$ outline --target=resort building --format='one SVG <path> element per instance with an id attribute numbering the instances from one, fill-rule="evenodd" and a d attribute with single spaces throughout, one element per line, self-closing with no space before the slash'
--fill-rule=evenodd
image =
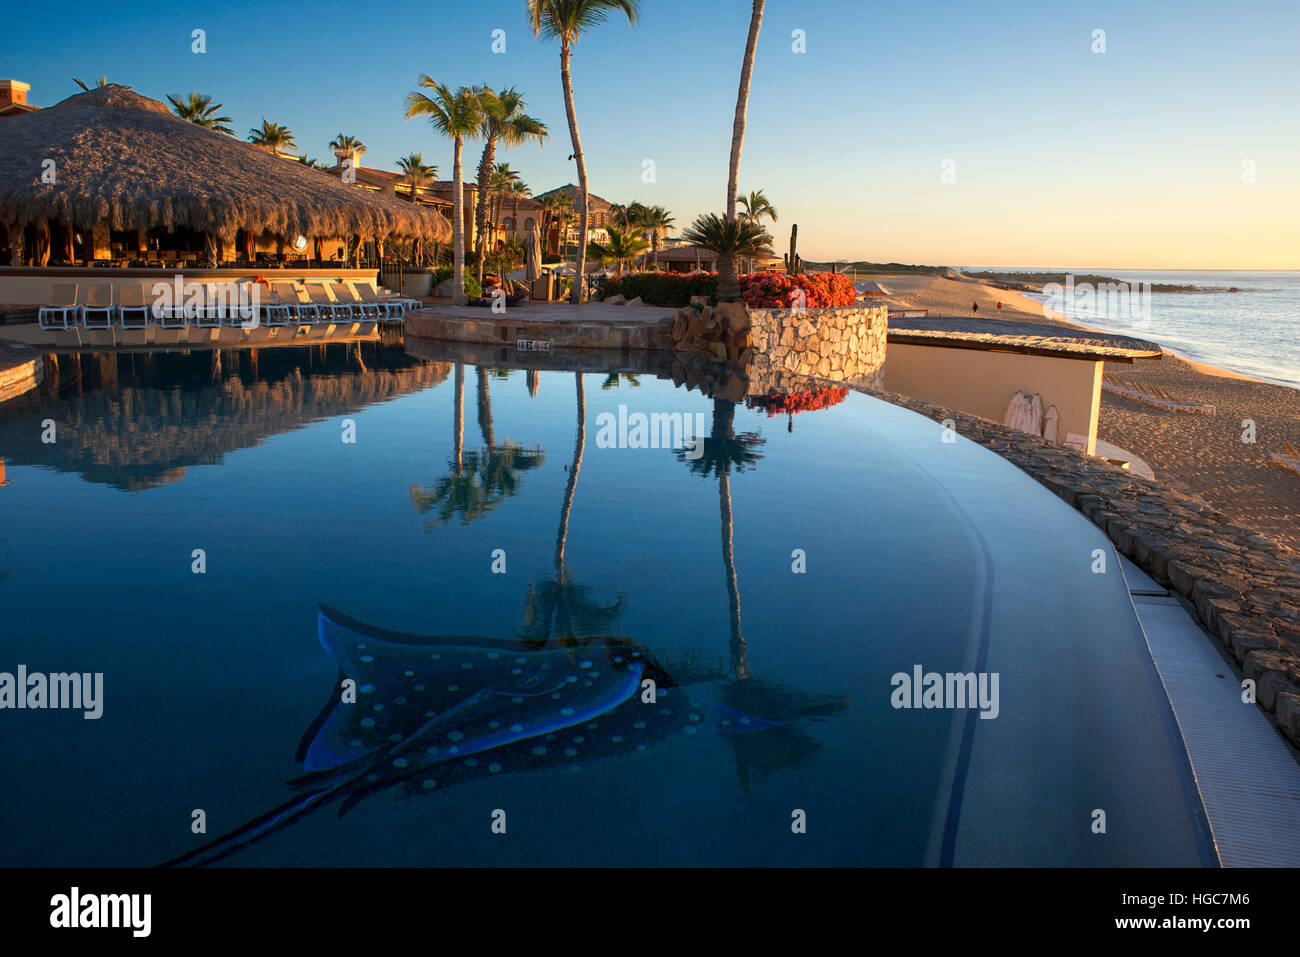
<path id="1" fill-rule="evenodd" d="M 386 240 L 446 241 L 451 235 L 447 219 L 436 210 L 359 189 L 298 163 L 288 162 L 257 147 L 177 118 L 166 106 L 115 83 L 70 97 L 54 106 L 7 117 L 0 143 L 0 263 L 0 303 L 48 303 L 51 265 L 67 278 L 88 267 L 132 267 L 131 280 L 144 280 L 169 268 L 241 270 L 251 278 L 278 268 L 329 268 L 335 276 L 381 252 Z M 27 92 L 10 83 L 11 106 Z M 94 279 L 111 278 L 95 268 Z M 45 158 L 33 176 L 35 158 Z"/>
<path id="2" fill-rule="evenodd" d="M 550 225 L 543 239 L 543 250 L 551 255 L 561 255 L 563 247 L 576 247 L 579 243 L 580 218 L 575 206 L 580 192 L 575 184 L 567 184 L 534 197 L 540 209 L 548 197 L 566 197 L 570 204 L 560 222 Z M 588 196 L 588 210 L 589 216 L 587 240 L 602 243 L 608 241 L 607 228 L 614 205 L 607 200 L 589 191 Z"/>
<path id="3" fill-rule="evenodd" d="M 30 85 L 17 80 L 0 80 L 0 117 L 20 115 L 40 109 L 27 103 L 27 94 L 31 89 Z"/>

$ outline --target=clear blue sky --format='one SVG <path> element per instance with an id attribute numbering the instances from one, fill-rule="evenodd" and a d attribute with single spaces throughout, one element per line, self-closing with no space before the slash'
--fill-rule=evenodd
<path id="1" fill-rule="evenodd" d="M 1208 268 L 1299 268 L 1300 204 L 1300 18 L 1292 1 L 1243 4 L 1010 2 L 954 3 L 769 0 L 759 43 L 740 178 L 742 191 L 763 187 L 778 209 L 777 248 L 784 251 L 791 222 L 800 225 L 800 251 L 808 258 L 860 258 L 946 264 Z M 449 178 L 452 149 L 421 121 L 404 121 L 404 98 L 424 71 L 449 84 L 515 85 L 527 94 L 529 111 L 551 125 L 552 142 L 503 155 L 537 193 L 575 179 L 560 89 L 557 45 L 531 38 L 520 1 L 314 3 L 18 4 L 9 10 L 0 75 L 29 82 L 31 102 L 46 107 L 76 92 L 72 75 L 90 81 L 102 74 L 157 99 L 194 90 L 214 95 L 242 137 L 264 117 L 293 129 L 301 152 L 328 159 L 327 141 L 342 130 L 368 145 L 365 165 L 392 169 L 397 156 L 419 150 Z M 667 205 L 681 224 L 724 203 L 731 120 L 750 7 L 744 0 L 643 0 L 643 22 L 634 30 L 613 19 L 578 43 L 573 65 L 578 115 L 593 191 L 615 202 L 637 200 Z M 191 30 L 207 33 L 207 54 L 191 53 Z M 491 53 L 492 30 L 506 30 L 506 54 Z M 640 181 L 645 158 L 656 161 L 657 183 Z M 791 52 L 795 29 L 806 31 L 807 53 Z M 1106 53 L 1091 52 L 1095 29 L 1106 30 Z M 945 159 L 954 162 L 956 182 L 942 182 Z M 471 176 L 479 148 L 471 143 L 464 165 Z M 1241 181 L 1244 161 L 1254 161 L 1255 182 Z"/>

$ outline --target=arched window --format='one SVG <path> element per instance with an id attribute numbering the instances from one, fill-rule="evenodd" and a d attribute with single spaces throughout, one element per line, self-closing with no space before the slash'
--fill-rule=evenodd
<path id="1" fill-rule="evenodd" d="M 510 231 L 514 231 L 514 220 L 510 217 L 506 217 L 503 224 L 506 229 Z"/>
<path id="2" fill-rule="evenodd" d="M 535 228 L 535 220 L 531 217 L 525 218 L 525 223 L 524 225 L 526 230 L 531 230 Z"/>

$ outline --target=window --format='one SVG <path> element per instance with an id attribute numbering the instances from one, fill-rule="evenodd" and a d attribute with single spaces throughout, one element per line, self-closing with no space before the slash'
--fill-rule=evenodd
<path id="1" fill-rule="evenodd" d="M 531 230 L 535 228 L 535 220 L 531 217 L 527 217 L 524 224 L 526 230 Z"/>

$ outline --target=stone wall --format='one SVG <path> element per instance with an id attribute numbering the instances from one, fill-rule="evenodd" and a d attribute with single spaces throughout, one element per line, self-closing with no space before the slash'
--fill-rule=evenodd
<path id="1" fill-rule="evenodd" d="M 886 355 L 887 306 L 857 306 L 837 308 L 777 309 L 750 309 L 755 372 L 759 375 L 778 371 L 878 388 L 883 382 L 881 372 Z"/>

